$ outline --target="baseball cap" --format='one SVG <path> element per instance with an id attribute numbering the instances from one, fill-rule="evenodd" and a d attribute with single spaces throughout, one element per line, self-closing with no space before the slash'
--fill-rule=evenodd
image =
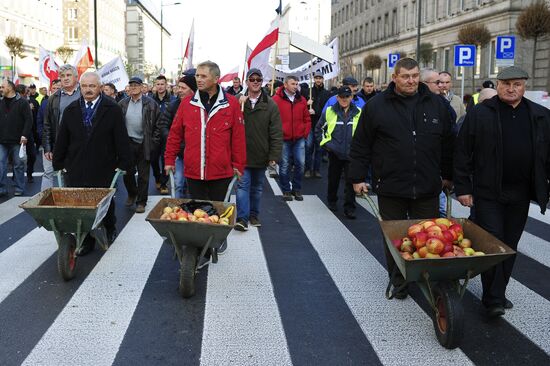
<path id="1" fill-rule="evenodd" d="M 324 77 L 324 74 L 322 72 L 318 71 L 314 72 L 314 78 L 317 77 Z"/>
<path id="2" fill-rule="evenodd" d="M 246 76 L 247 78 L 254 74 L 255 74 L 263 78 L 263 74 L 262 73 L 259 69 L 255 68 L 253 68 L 247 71 Z"/>
<path id="3" fill-rule="evenodd" d="M 337 95 L 341 97 L 348 97 L 352 95 L 351 87 L 350 89 L 349 86 L 343 86 L 339 88 L 337 92 Z"/>
<path id="4" fill-rule="evenodd" d="M 136 76 L 132 77 L 129 81 L 129 84 L 134 83 L 141 84 L 139 85 L 143 84 L 143 83 L 142 79 Z"/>
<path id="5" fill-rule="evenodd" d="M 343 79 L 343 85 L 359 85 L 358 81 L 354 78 L 352 76 L 348 76 Z"/>

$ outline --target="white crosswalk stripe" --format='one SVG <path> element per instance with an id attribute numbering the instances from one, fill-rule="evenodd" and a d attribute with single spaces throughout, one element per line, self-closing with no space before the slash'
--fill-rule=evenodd
<path id="1" fill-rule="evenodd" d="M 440 347 L 434 335 L 431 317 L 411 298 L 401 301 L 389 301 L 383 296 L 388 279 L 385 269 L 369 251 L 323 203 L 318 197 L 305 195 L 304 202 L 289 202 L 288 206 L 305 234 L 363 333 L 383 365 L 415 365 L 438 364 L 473 365 L 464 349 L 447 350 Z M 162 245 L 162 239 L 144 219 L 145 215 L 134 215 L 123 229 L 113 245 L 101 258 L 43 333 L 25 359 L 24 365 L 113 365 L 126 336 Z M 228 250 L 218 264 L 209 266 L 206 293 L 195 296 L 204 296 L 204 314 L 202 334 L 189 334 L 200 339 L 200 365 L 292 365 L 292 357 L 268 265 L 258 229 L 251 228 L 247 233 L 230 233 Z M 40 228 L 31 228 L 27 235 L 0 252 L 0 305 L 47 260 L 55 253 L 57 246 L 53 233 Z M 507 311 L 503 319 L 550 356 L 550 301 L 513 278 L 506 293 L 516 308 Z M 545 266 L 550 267 L 547 249 L 549 242 L 525 232 L 520 243 L 520 251 Z M 25 198 L 16 198 L 0 204 L 0 225 L 21 213 L 16 206 Z M 469 283 L 468 290 L 477 297 L 481 296 L 480 280 L 476 278 Z M 455 215 L 462 216 L 468 213 L 454 201 Z M 151 209 L 161 196 L 150 196 L 147 208 Z M 357 200 L 364 208 L 373 213 L 363 200 Z M 187 303 L 182 299 L 181 307 L 185 310 Z M 277 184 L 275 180 L 268 179 L 269 185 Z M 148 330 L 160 333 L 160 328 Z"/>

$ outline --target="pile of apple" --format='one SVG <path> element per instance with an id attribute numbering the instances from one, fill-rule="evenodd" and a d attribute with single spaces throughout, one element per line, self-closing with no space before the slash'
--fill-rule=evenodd
<path id="1" fill-rule="evenodd" d="M 453 257 L 476 256 L 485 255 L 485 253 L 473 250 L 471 240 L 464 237 L 463 227 L 460 224 L 445 218 L 439 218 L 431 220 L 425 220 L 413 225 L 408 228 L 407 236 L 400 239 L 392 240 L 393 245 L 400 251 L 402 257 L 407 260 L 423 258 L 440 258 Z"/>
<path id="2" fill-rule="evenodd" d="M 206 223 L 210 223 L 224 225 L 229 225 L 229 217 L 221 217 L 221 218 L 217 215 L 213 215 L 209 216 L 204 210 L 200 209 L 196 209 L 192 214 L 187 212 L 178 206 L 172 207 L 168 206 L 163 209 L 163 213 L 160 218 L 161 220 L 184 221 Z"/>

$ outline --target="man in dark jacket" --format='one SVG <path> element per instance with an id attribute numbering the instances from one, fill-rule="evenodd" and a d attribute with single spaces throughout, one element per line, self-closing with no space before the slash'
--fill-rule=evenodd
<path id="1" fill-rule="evenodd" d="M 327 193 L 328 206 L 331 211 L 337 211 L 338 190 L 341 177 L 343 172 L 345 181 L 344 196 L 344 215 L 350 219 L 355 219 L 355 195 L 352 184 L 348 181 L 349 159 L 349 154 L 352 138 L 355 131 L 361 114 L 361 110 L 351 102 L 353 94 L 351 90 L 348 86 L 344 86 L 339 89 L 337 96 L 338 103 L 327 108 L 325 112 L 321 117 L 316 127 L 315 133 L 316 139 L 324 149 L 328 151 L 329 160 L 328 171 L 328 195 Z"/>
<path id="2" fill-rule="evenodd" d="M 278 89 L 273 99 L 279 108 L 282 124 L 284 142 L 279 174 L 281 187 L 283 192 L 283 199 L 286 201 L 292 201 L 294 197 L 298 201 L 302 201 L 301 188 L 302 178 L 304 173 L 305 155 L 305 141 L 309 134 L 311 129 L 311 120 L 308 107 L 305 99 L 298 91 L 298 79 L 294 76 L 285 76 L 284 86 Z M 290 175 L 293 166 L 293 173 L 292 186 L 291 188 Z"/>
<path id="3" fill-rule="evenodd" d="M 371 77 L 366 77 L 363 81 L 362 85 L 362 89 L 359 91 L 357 95 L 362 98 L 365 102 L 367 102 L 372 98 L 378 94 L 376 90 L 375 91 L 374 79 Z"/>
<path id="4" fill-rule="evenodd" d="M 321 158 L 321 150 L 319 144 L 314 135 L 315 131 L 315 127 L 321 116 L 324 105 L 331 95 L 324 87 L 323 73 L 317 71 L 314 75 L 314 84 L 311 91 L 311 100 L 307 102 L 310 106 L 310 111 L 312 126 L 311 132 L 308 136 L 306 144 L 305 172 L 303 177 L 308 178 L 313 177 L 318 178 L 322 177 L 320 172 Z"/>
<path id="5" fill-rule="evenodd" d="M 57 170 L 66 169 L 66 185 L 70 187 L 109 187 L 117 168 L 128 171 L 130 158 L 129 141 L 121 109 L 112 99 L 101 95 L 101 85 L 99 73 L 94 72 L 87 72 L 82 75 L 81 79 L 82 97 L 72 103 L 65 109 L 59 128 L 53 155 L 53 168 Z M 107 213 L 103 221 L 109 242 L 113 241 L 116 234 L 115 225 L 116 221 L 114 200 L 112 200 Z M 95 244 L 94 240 L 86 240 L 79 255 L 83 255 L 92 250 Z"/>
<path id="6" fill-rule="evenodd" d="M 177 86 L 177 99 L 169 105 L 159 118 L 158 125 L 160 130 L 161 136 L 168 136 L 173 121 L 180 106 L 182 100 L 188 96 L 193 95 L 197 89 L 197 85 L 194 74 L 184 74 L 184 76 L 179 79 Z M 187 190 L 184 172 L 183 155 L 184 143 L 181 143 L 181 148 L 176 157 L 174 177 L 175 189 L 176 198 L 183 198 L 185 195 Z"/>
<path id="7" fill-rule="evenodd" d="M 125 119 L 126 129 L 130 138 L 130 149 L 132 156 L 131 167 L 124 177 L 124 181 L 128 194 L 126 206 L 130 207 L 136 204 L 135 213 L 144 213 L 147 202 L 151 161 L 152 152 L 160 141 L 160 132 L 157 123 L 159 116 L 159 108 L 153 99 L 143 95 L 141 90 L 142 80 L 138 77 L 132 77 L 129 82 L 130 90 L 129 92 L 130 96 L 119 102 Z M 137 185 L 135 174 L 137 169 Z"/>
<path id="8" fill-rule="evenodd" d="M 24 84 L 20 84 L 16 86 L 16 91 L 23 99 L 27 100 L 31 108 L 32 120 L 33 121 L 31 131 L 27 139 L 28 140 L 25 146 L 26 150 L 27 159 L 26 163 L 27 183 L 33 183 L 34 181 L 33 175 L 34 169 L 34 165 L 36 161 L 36 147 L 35 143 L 37 136 L 37 113 L 39 108 L 39 104 L 35 93 L 35 98 L 31 98 L 29 95 L 29 89 Z"/>
<path id="9" fill-rule="evenodd" d="M 19 196 L 24 193 L 25 185 L 25 179 L 24 177 L 26 160 L 19 157 L 20 146 L 28 143 L 27 136 L 31 136 L 32 120 L 31 110 L 28 101 L 20 96 L 15 90 L 15 86 L 13 82 L 6 79 L 2 84 L 3 88 L 3 97 L 0 101 L 0 196 L 4 196 L 8 194 L 7 185 L 7 165 L 10 155 L 13 162 L 15 188 L 14 195 Z"/>
<path id="10" fill-rule="evenodd" d="M 78 83 L 78 72 L 74 66 L 67 64 L 60 67 L 59 72 L 59 77 L 61 81 L 61 89 L 49 97 L 44 118 L 42 137 L 42 143 L 44 154 L 43 164 L 44 170 L 41 185 L 41 190 L 52 187 L 54 178 L 52 165 L 53 153 L 57 134 L 57 130 L 61 120 L 65 108 L 74 101 L 79 99 L 81 95 Z"/>
<path id="11" fill-rule="evenodd" d="M 262 226 L 259 218 L 261 197 L 266 167 L 274 164 L 280 159 L 282 148 L 282 127 L 278 108 L 274 101 L 262 90 L 263 75 L 260 70 L 253 68 L 247 72 L 247 92 L 241 99 L 241 103 L 244 103 L 244 111 L 247 157 L 247 163 L 243 175 L 238 183 L 236 199 L 237 205 L 237 221 L 235 225 L 235 230 L 244 231 L 248 230 L 248 221 L 253 226 Z"/>
<path id="12" fill-rule="evenodd" d="M 373 180 L 372 187 L 377 194 L 380 213 L 384 220 L 392 220 L 434 218 L 438 216 L 438 197 L 443 185 L 450 187 L 452 176 L 452 153 L 453 143 L 452 126 L 448 110 L 441 102 L 440 98 L 429 90 L 425 84 L 419 83 L 419 64 L 411 58 L 403 58 L 396 63 L 392 80 L 387 89 L 370 100 L 363 110 L 351 147 L 350 178 L 358 195 L 368 191 L 365 179 L 368 168 L 372 166 Z M 401 287 L 403 280 L 388 249 L 385 247 L 389 273 L 396 271 L 397 277 L 393 281 L 394 286 Z M 395 294 L 399 298 L 406 298 L 407 292 L 403 288 Z"/>
<path id="13" fill-rule="evenodd" d="M 523 97 L 528 74 L 520 68 L 512 66 L 501 71 L 497 76 L 497 95 L 478 104 L 467 114 L 457 140 L 455 154 L 455 191 L 459 201 L 465 206 L 475 207 L 475 222 L 516 251 L 528 215 L 531 199 L 540 205 L 541 213 L 545 212 L 549 200 L 550 184 L 550 111 Z M 514 306 L 506 297 L 506 287 L 510 278 L 515 260 L 515 256 L 500 263 L 482 274 L 483 295 L 482 302 L 486 308 L 488 317 L 496 317 L 504 314 L 505 309 Z"/>
<path id="14" fill-rule="evenodd" d="M 239 94 L 243 91 L 243 87 L 242 87 L 240 78 L 239 77 L 235 77 L 232 82 L 232 86 L 229 86 L 226 90 L 227 93 L 234 96 Z"/>

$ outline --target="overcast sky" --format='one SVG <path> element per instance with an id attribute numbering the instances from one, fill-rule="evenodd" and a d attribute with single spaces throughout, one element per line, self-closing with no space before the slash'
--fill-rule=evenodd
<path id="1" fill-rule="evenodd" d="M 184 49 L 193 18 L 195 19 L 195 45 L 193 62 L 197 63 L 209 59 L 217 63 L 220 67 L 222 75 L 236 66 L 242 67 L 244 60 L 247 41 L 252 48 L 263 38 L 276 14 L 275 10 L 279 4 L 279 0 L 162 0 L 164 7 L 164 18 L 172 33 L 174 44 L 181 49 L 181 39 L 183 34 Z M 179 1 L 182 5 L 166 6 Z M 160 8 L 161 0 L 155 0 Z M 288 1 L 283 1 L 283 8 Z"/>

